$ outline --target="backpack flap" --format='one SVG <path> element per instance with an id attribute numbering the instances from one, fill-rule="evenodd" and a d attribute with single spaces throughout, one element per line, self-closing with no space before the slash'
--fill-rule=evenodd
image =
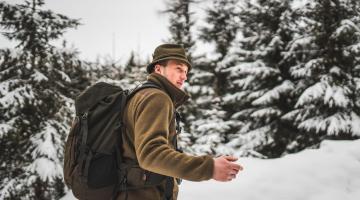
<path id="1" fill-rule="evenodd" d="M 88 88 L 77 97 L 75 101 L 76 115 L 81 115 L 89 110 L 104 98 L 110 95 L 115 93 L 122 92 L 122 88 L 103 82 L 99 82 L 94 85 Z"/>

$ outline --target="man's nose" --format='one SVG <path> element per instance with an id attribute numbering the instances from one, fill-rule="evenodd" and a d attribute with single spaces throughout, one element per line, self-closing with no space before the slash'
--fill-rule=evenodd
<path id="1" fill-rule="evenodd" d="M 185 82 L 187 79 L 187 74 L 185 73 L 182 75 L 182 78 Z"/>

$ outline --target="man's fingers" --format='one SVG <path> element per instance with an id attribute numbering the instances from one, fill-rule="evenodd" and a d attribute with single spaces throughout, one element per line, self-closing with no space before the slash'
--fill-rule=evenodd
<path id="1" fill-rule="evenodd" d="M 239 159 L 237 157 L 231 156 L 224 156 L 225 159 L 231 162 L 237 161 Z"/>
<path id="2" fill-rule="evenodd" d="M 234 170 L 238 170 L 236 171 L 243 170 L 243 167 L 241 165 L 233 163 L 231 163 L 231 168 Z"/>
<path id="3" fill-rule="evenodd" d="M 239 171 L 237 170 L 232 170 L 231 174 L 236 174 L 234 175 L 238 174 Z"/>
<path id="4" fill-rule="evenodd" d="M 227 180 L 231 181 L 231 180 L 236 178 L 236 175 L 234 174 L 230 174 L 227 178 Z"/>

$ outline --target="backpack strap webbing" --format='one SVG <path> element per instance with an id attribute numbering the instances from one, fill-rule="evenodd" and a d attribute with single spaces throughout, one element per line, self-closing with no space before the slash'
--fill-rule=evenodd
<path id="1" fill-rule="evenodd" d="M 118 179 L 116 183 L 113 191 L 112 200 L 116 200 L 117 197 L 119 192 L 120 192 L 122 187 L 126 187 L 127 182 L 126 177 L 126 169 L 122 167 L 123 159 L 120 149 L 122 146 L 122 136 L 118 133 L 116 138 L 117 142 L 118 146 L 119 144 L 119 148 L 115 148 L 116 162 L 117 167 Z M 124 91 L 122 94 L 121 102 L 119 105 L 119 111 L 124 111 L 128 100 L 128 95 L 129 97 L 128 91 Z M 123 114 L 121 114 L 120 116 L 119 125 L 115 128 L 122 132 L 123 134 L 125 131 L 125 126 L 123 122 Z M 126 200 L 128 195 L 126 190 L 126 196 Z"/>
<path id="2" fill-rule="evenodd" d="M 88 132 L 88 113 L 85 113 L 81 116 L 80 117 L 81 131 L 80 136 L 81 134 L 80 151 L 79 156 L 77 161 L 80 165 L 80 173 L 84 182 L 87 182 L 88 173 L 89 161 L 91 160 L 92 154 L 89 154 L 89 150 L 91 152 L 89 148 L 86 143 L 87 142 Z"/>
<path id="3" fill-rule="evenodd" d="M 174 178 L 170 177 L 167 177 L 166 180 L 166 182 L 164 194 L 164 200 L 172 200 L 173 198 L 173 194 L 174 182 Z"/>
<path id="4" fill-rule="evenodd" d="M 130 92 L 128 96 L 127 101 L 128 101 L 139 91 L 143 89 L 150 88 L 155 88 L 161 90 L 162 90 L 161 87 L 154 83 L 150 81 L 147 81 L 141 85 L 137 87 L 131 91 Z"/>

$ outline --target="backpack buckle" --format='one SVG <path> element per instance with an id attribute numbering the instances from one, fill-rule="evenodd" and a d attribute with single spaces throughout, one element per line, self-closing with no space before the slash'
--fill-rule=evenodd
<path id="1" fill-rule="evenodd" d="M 88 113 L 86 112 L 81 116 L 81 120 L 82 118 L 83 120 L 87 119 Z"/>

